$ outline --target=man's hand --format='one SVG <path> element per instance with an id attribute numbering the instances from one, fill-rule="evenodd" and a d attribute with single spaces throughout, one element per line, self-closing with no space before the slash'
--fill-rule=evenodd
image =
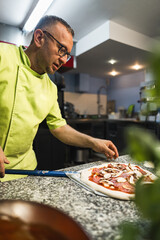
<path id="1" fill-rule="evenodd" d="M 105 154 L 108 160 L 109 159 L 114 159 L 112 158 L 116 159 L 119 156 L 118 151 L 116 147 L 111 141 L 107 140 L 94 138 L 94 146 L 92 148 L 94 151 Z"/>
<path id="2" fill-rule="evenodd" d="M 50 130 L 53 135 L 61 141 L 66 144 L 79 147 L 90 148 L 99 153 L 101 153 L 105 154 L 108 159 L 112 159 L 113 158 L 115 159 L 119 156 L 118 151 L 116 147 L 111 141 L 103 139 L 95 138 L 77 131 L 68 125 L 67 125 L 60 127 L 53 130 Z"/>
<path id="3" fill-rule="evenodd" d="M 2 179 L 5 175 L 5 170 L 4 163 L 9 164 L 10 163 L 8 159 L 6 157 L 1 147 L 0 148 L 0 176 Z"/>

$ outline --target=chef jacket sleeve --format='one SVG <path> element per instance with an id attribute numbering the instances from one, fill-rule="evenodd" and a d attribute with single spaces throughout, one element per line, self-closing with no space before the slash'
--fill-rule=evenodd
<path id="1" fill-rule="evenodd" d="M 62 126 L 66 125 L 66 120 L 63 118 L 62 117 L 61 113 L 57 99 L 55 99 L 55 101 L 49 113 L 46 118 L 47 126 L 48 124 L 49 129 L 55 129 Z M 55 88 L 56 95 L 55 93 L 56 97 L 57 95 L 57 88 Z"/>

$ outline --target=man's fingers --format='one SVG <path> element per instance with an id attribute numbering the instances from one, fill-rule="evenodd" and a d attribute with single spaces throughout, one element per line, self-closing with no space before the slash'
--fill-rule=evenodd
<path id="1" fill-rule="evenodd" d="M 5 165 L 3 164 L 9 164 L 10 163 L 8 159 L 6 157 L 0 145 L 0 176 L 2 179 L 5 175 Z"/>
<path id="2" fill-rule="evenodd" d="M 3 163 L 1 160 L 0 165 L 0 176 L 2 179 L 5 175 L 5 174 L 4 161 Z"/>
<path id="3" fill-rule="evenodd" d="M 114 159 L 112 158 L 116 159 L 119 155 L 117 150 L 116 147 L 111 147 L 110 149 L 109 146 L 106 153 L 105 151 L 105 155 L 106 155 L 108 159 Z"/>
<path id="4" fill-rule="evenodd" d="M 115 152 L 109 149 L 108 148 L 106 153 L 105 151 L 105 154 L 108 159 L 112 159 L 114 157 L 115 153 Z"/>
<path id="5" fill-rule="evenodd" d="M 110 146 L 108 147 L 114 151 L 114 158 L 117 158 L 119 155 L 118 151 L 115 145 L 111 142 Z"/>
<path id="6" fill-rule="evenodd" d="M 5 157 L 4 162 L 5 164 L 9 164 L 11 162 L 6 158 Z"/>
<path id="7" fill-rule="evenodd" d="M 3 178 L 5 175 L 5 170 L 4 163 L 7 164 L 9 164 L 10 163 L 8 159 L 5 157 L 4 156 L 4 160 L 0 162 L 0 178 Z"/>

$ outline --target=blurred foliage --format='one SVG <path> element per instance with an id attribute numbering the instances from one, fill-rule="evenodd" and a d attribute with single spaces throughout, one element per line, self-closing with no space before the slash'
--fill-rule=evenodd
<path id="1" fill-rule="evenodd" d="M 160 165 L 160 143 L 158 139 L 155 136 L 145 129 L 143 129 L 139 127 L 131 127 L 127 129 L 126 133 L 127 145 L 128 151 L 131 157 L 136 161 L 142 162 L 147 161 L 151 161 L 153 162 L 155 166 L 155 171 L 157 168 L 157 175 L 159 171 L 158 165 L 159 167 Z"/>
<path id="2" fill-rule="evenodd" d="M 120 225 L 120 236 L 117 237 L 116 240 L 151 240 L 149 236 L 150 227 L 149 229 L 148 227 L 148 223 L 143 220 L 144 221 L 138 222 L 134 222 L 136 223 L 130 222 L 124 222 L 124 223 Z M 145 227 L 144 225 L 145 223 Z"/>
<path id="3" fill-rule="evenodd" d="M 143 184 L 141 179 L 138 180 L 136 184 L 135 197 L 135 203 L 139 210 L 142 217 L 141 222 L 145 223 L 143 227 L 137 222 L 125 222 L 120 225 L 120 236 L 119 240 L 160 240 L 160 177 L 160 143 L 157 138 L 145 129 L 139 128 L 131 127 L 127 129 L 126 136 L 127 141 L 128 145 L 128 151 L 132 159 L 136 161 L 141 162 L 148 161 L 153 163 L 155 167 L 154 171 L 158 178 L 151 184 Z M 160 107 L 160 47 L 159 45 L 154 52 L 150 60 L 150 69 L 153 76 L 153 83 L 152 87 L 147 88 L 146 91 L 147 101 L 151 103 L 155 103 L 158 109 Z"/>
<path id="4" fill-rule="evenodd" d="M 121 234 L 119 238 L 117 239 L 120 240 L 139 240 L 143 239 L 141 237 L 141 230 L 138 226 L 138 224 L 126 222 L 124 222 L 120 227 L 120 234 Z"/>
<path id="5" fill-rule="evenodd" d="M 159 68 L 160 62 L 160 45 L 157 45 L 154 50 L 150 59 L 149 60 L 149 68 L 152 75 L 152 78 L 151 85 L 146 88 L 145 93 L 147 100 L 147 102 L 151 103 L 155 103 L 157 106 L 158 109 L 160 106 L 160 66 Z"/>
<path id="6" fill-rule="evenodd" d="M 152 221 L 152 223 L 159 223 L 159 228 L 160 226 L 160 179 L 158 178 L 159 179 L 155 180 L 154 184 L 142 184 L 141 180 L 138 181 L 136 186 L 136 190 L 135 199 L 136 204 L 142 213 L 144 217 Z M 160 240 L 160 235 L 159 238 Z"/>
<path id="7" fill-rule="evenodd" d="M 143 227 L 138 224 L 138 222 L 130 223 L 123 222 L 120 226 L 120 238 L 117 240 L 160 240 L 160 177 L 160 144 L 156 137 L 149 132 L 145 129 L 139 128 L 131 127 L 127 129 L 126 136 L 128 144 L 128 150 L 130 155 L 132 159 L 138 162 L 151 161 L 153 162 L 155 167 L 154 171 L 158 177 L 152 184 L 143 184 L 141 179 L 138 180 L 136 184 L 135 195 L 135 202 L 143 218 L 141 222 L 149 221 L 147 227 Z"/>
<path id="8" fill-rule="evenodd" d="M 150 93 L 151 97 L 153 97 L 154 102 L 156 102 L 160 107 L 160 66 L 159 68 L 160 62 L 160 46 L 157 46 L 153 53 L 151 58 L 150 61 L 150 65 L 149 63 L 151 71 L 151 72 L 153 76 L 154 87 L 155 88 L 151 89 Z"/>

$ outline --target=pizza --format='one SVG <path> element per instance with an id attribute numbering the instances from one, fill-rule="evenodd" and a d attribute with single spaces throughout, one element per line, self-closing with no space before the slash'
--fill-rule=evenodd
<path id="1" fill-rule="evenodd" d="M 139 178 L 143 177 L 143 183 L 153 183 L 156 178 L 156 176 L 147 170 L 142 169 L 140 166 L 128 163 L 129 164 L 125 163 L 109 162 L 111 163 L 106 163 L 102 165 L 92 167 L 92 168 L 85 169 L 81 171 L 81 181 L 88 185 L 89 186 L 93 189 L 104 194 L 118 199 L 129 200 L 134 198 L 135 194 L 135 186 L 136 182 Z"/>

